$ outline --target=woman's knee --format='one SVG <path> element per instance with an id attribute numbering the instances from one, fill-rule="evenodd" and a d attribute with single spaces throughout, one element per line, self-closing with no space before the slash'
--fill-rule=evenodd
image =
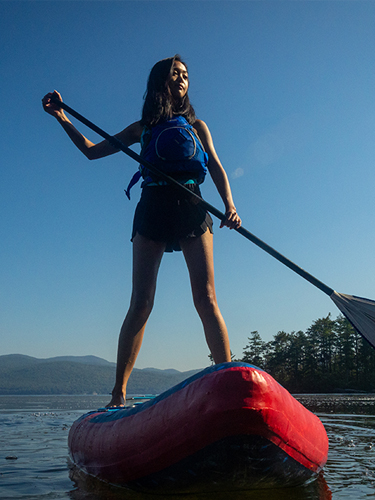
<path id="1" fill-rule="evenodd" d="M 145 317 L 147 318 L 150 314 L 153 308 L 154 302 L 154 294 L 150 295 L 144 294 L 140 295 L 136 294 L 133 294 L 131 300 L 129 311 L 133 314 L 140 317 Z"/>
<path id="2" fill-rule="evenodd" d="M 215 290 L 210 288 L 207 289 L 193 292 L 193 299 L 195 307 L 197 311 L 200 316 L 208 314 L 213 314 L 217 311 L 218 307 Z"/>

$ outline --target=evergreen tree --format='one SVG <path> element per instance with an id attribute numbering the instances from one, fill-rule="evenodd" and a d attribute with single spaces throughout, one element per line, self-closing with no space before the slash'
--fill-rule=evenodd
<path id="1" fill-rule="evenodd" d="M 289 353 L 291 342 L 291 335 L 283 331 L 279 331 L 274 337 L 274 340 L 268 343 L 267 362 L 266 360 L 267 371 L 283 385 L 287 385 L 288 381 L 290 378 L 290 358 Z"/>
<path id="2" fill-rule="evenodd" d="M 250 337 L 248 337 L 248 343 L 245 347 L 243 351 L 243 356 L 242 361 L 251 364 L 263 369 L 265 368 L 265 361 L 264 357 L 265 353 L 265 342 L 261 338 L 257 330 L 250 333 Z"/>

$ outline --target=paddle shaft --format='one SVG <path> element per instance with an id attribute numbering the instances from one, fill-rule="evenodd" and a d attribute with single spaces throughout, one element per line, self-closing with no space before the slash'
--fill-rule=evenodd
<path id="1" fill-rule="evenodd" d="M 136 161 L 143 165 L 157 176 L 169 183 L 177 186 L 182 190 L 186 191 L 189 195 L 195 197 L 204 208 L 222 221 L 226 220 L 226 215 L 197 195 L 173 178 L 158 169 L 149 162 L 145 160 L 115 137 L 110 135 L 60 100 L 56 97 L 52 97 L 51 100 L 79 121 L 105 139 L 117 149 L 122 151 Z M 334 290 L 301 268 L 250 232 L 241 226 L 236 231 L 262 249 L 302 277 L 319 289 L 331 297 Z"/>

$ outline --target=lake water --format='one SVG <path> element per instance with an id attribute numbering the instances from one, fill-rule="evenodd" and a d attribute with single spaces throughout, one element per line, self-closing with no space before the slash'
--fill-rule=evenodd
<path id="1" fill-rule="evenodd" d="M 163 497 L 135 493 L 125 489 L 111 487 L 94 479 L 89 479 L 72 467 L 68 459 L 67 438 L 70 426 L 81 414 L 104 405 L 108 402 L 108 396 L 0 396 L 0 499 L 45 500 L 60 499 L 69 500 L 115 500 L 119 499 L 138 500 L 159 499 Z M 307 485 L 292 489 L 262 490 L 227 494 L 177 496 L 167 497 L 172 499 L 203 500 L 311 500 L 345 499 L 358 500 L 375 497 L 375 394 L 354 395 L 306 395 L 296 396 L 299 401 L 319 416 L 326 428 L 330 443 L 328 462 L 318 479 Z"/>

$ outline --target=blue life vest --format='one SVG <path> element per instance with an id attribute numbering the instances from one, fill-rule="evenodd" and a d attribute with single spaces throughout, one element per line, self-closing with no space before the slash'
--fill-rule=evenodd
<path id="1" fill-rule="evenodd" d="M 207 172 L 208 156 L 203 147 L 193 128 L 183 116 L 177 116 L 150 129 L 145 128 L 142 134 L 141 141 L 142 150 L 140 156 L 159 170 L 167 174 L 183 183 L 193 181 L 200 185 L 203 181 Z M 137 183 L 142 175 L 143 179 L 142 188 L 146 185 L 165 183 L 141 164 L 138 171 L 133 177 L 126 191 L 125 192 L 130 200 L 130 190 L 133 185 Z"/>

